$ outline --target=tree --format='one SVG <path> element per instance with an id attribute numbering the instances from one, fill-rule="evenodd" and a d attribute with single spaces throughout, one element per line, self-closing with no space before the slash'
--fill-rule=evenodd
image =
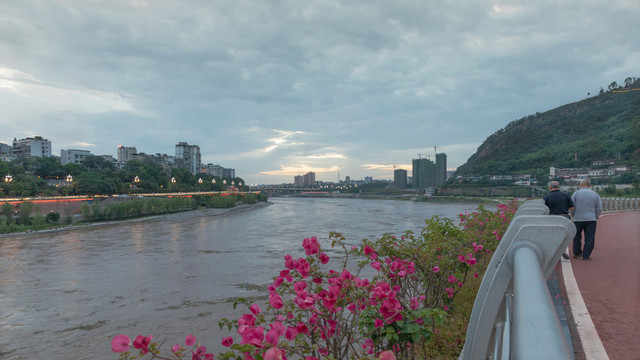
<path id="1" fill-rule="evenodd" d="M 26 225 L 30 224 L 30 216 L 33 210 L 33 203 L 29 201 L 23 201 L 20 205 L 18 211 L 18 213 L 20 217 L 22 223 Z"/>
<path id="2" fill-rule="evenodd" d="M 617 82 L 613 81 L 608 87 L 609 92 L 610 91 L 614 90 L 618 88 L 618 86 Z"/>
<path id="3" fill-rule="evenodd" d="M 36 228 L 36 229 L 40 228 L 45 221 L 45 219 L 40 212 L 36 212 L 31 219 L 34 226 L 35 224 Z"/>
<path id="4" fill-rule="evenodd" d="M 12 223 L 14 211 L 13 210 L 13 206 L 7 202 L 4 202 L 1 207 L 1 212 L 7 219 L 7 224 L 11 224 Z"/>
<path id="5" fill-rule="evenodd" d="M 45 220 L 50 223 L 58 223 L 58 220 L 59 222 L 61 216 L 60 213 L 51 211 L 53 212 L 50 212 L 46 215 Z"/>

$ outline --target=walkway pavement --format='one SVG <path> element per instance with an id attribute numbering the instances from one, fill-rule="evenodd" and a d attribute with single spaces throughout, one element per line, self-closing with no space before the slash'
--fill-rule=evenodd
<path id="1" fill-rule="evenodd" d="M 598 221 L 595 246 L 590 262 L 573 258 L 569 261 L 562 261 L 565 286 L 573 318 L 580 336 L 582 350 L 573 344 L 577 359 L 581 358 L 602 360 L 608 358 L 614 360 L 621 359 L 640 359 L 640 281 L 640 211 L 602 215 Z M 570 278 L 574 274 L 578 289 L 572 290 Z M 581 309 L 577 299 L 580 294 L 586 308 Z M 598 351 L 599 340 L 607 354 Z M 588 329 L 591 321 L 595 326 L 595 330 L 590 333 Z"/>

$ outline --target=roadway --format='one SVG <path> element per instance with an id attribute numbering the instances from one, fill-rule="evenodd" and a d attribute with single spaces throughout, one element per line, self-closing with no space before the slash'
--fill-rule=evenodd
<path id="1" fill-rule="evenodd" d="M 575 359 L 640 359 L 640 342 L 637 337 L 640 332 L 640 211 L 608 214 L 602 215 L 598 221 L 595 246 L 591 262 L 573 257 L 569 260 L 562 260 L 562 271 L 565 288 L 573 321 L 572 331 L 574 340 Z M 584 305 L 579 304 L 581 298 Z"/>

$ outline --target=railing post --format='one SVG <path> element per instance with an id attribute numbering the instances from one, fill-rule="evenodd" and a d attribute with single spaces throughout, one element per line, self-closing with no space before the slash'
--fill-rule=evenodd
<path id="1" fill-rule="evenodd" d="M 527 241 L 521 241 L 511 246 L 509 253 L 509 258 L 514 274 L 514 301 L 512 346 L 513 350 L 512 357 L 518 359 L 571 359 L 572 355 L 565 338 L 549 291 L 541 270 L 544 255 L 541 249 L 534 243 Z"/>

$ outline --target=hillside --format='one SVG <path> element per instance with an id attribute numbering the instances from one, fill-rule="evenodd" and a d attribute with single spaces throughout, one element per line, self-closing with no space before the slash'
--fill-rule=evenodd
<path id="1" fill-rule="evenodd" d="M 457 169 L 456 175 L 478 175 L 532 173 L 548 172 L 549 167 L 590 167 L 593 160 L 616 159 L 616 164 L 640 165 L 640 79 L 628 78 L 623 88 L 614 83 L 609 86 L 609 91 L 601 91 L 598 95 L 542 113 L 537 113 L 512 122 L 488 137 L 466 163 Z"/>

